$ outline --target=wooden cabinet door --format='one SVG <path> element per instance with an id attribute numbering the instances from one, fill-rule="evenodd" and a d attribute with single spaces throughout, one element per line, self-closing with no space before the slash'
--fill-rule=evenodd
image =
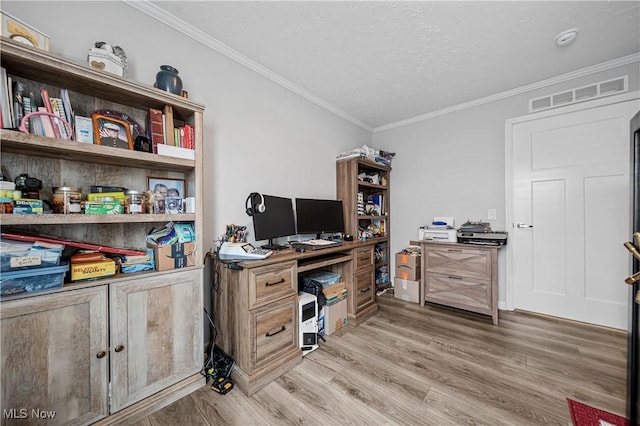
<path id="1" fill-rule="evenodd" d="M 2 373 L 2 425 L 45 423 L 49 425 L 68 424 L 89 424 L 107 416 L 108 380 L 107 304 L 107 286 L 98 286 L 89 288 L 3 302 L 0 308 Z M 43 414 L 48 420 L 41 420 Z"/>
<path id="2" fill-rule="evenodd" d="M 112 394 L 111 411 L 115 412 L 200 371 L 203 360 L 203 311 L 201 270 L 168 273 L 160 277 L 142 278 L 136 281 L 122 281 L 111 285 L 110 301 L 111 313 L 111 358 Z"/>

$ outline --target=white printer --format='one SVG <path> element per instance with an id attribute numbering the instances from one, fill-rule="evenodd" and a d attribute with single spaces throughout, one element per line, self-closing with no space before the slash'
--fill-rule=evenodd
<path id="1" fill-rule="evenodd" d="M 432 223 L 428 225 L 420 226 L 418 234 L 418 239 L 424 241 L 451 242 L 457 242 L 457 236 L 454 224 L 454 219 L 451 217 L 434 217 Z"/>

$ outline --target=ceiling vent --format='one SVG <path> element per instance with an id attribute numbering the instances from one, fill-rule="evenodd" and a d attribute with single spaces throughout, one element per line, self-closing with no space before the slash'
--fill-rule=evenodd
<path id="1" fill-rule="evenodd" d="M 628 91 L 628 75 L 590 85 L 577 88 L 530 100 L 529 103 L 529 112 L 531 113 L 594 99 L 608 96 Z"/>

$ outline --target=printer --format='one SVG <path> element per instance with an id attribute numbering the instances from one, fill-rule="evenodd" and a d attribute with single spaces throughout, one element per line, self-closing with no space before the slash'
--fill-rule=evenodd
<path id="1" fill-rule="evenodd" d="M 422 241 L 451 242 L 457 242 L 457 234 L 454 225 L 454 221 L 452 217 L 434 217 L 432 223 L 428 225 L 420 226 L 418 233 L 418 239 Z"/>

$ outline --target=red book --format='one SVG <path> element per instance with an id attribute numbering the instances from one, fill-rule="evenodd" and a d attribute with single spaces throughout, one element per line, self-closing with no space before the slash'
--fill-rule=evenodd
<path id="1" fill-rule="evenodd" d="M 195 127 L 189 124 L 185 124 L 184 129 L 185 127 L 185 148 L 192 149 L 193 151 L 194 147 L 194 143 L 195 131 Z"/>
<path id="2" fill-rule="evenodd" d="M 41 95 L 46 112 L 53 114 L 54 113 L 50 99 L 47 89 L 42 88 L 41 91 Z M 53 132 L 56 138 L 62 138 L 58 127 L 54 119 L 52 120 L 48 117 L 43 116 L 41 117 L 44 121 L 46 119 L 50 120 L 51 124 L 53 128 Z"/>
<path id="3" fill-rule="evenodd" d="M 165 144 L 163 117 L 163 112 L 160 110 L 152 108 L 149 108 L 148 123 L 148 129 L 147 131 L 152 144 L 153 149 L 153 153 L 157 153 L 157 144 Z"/>

